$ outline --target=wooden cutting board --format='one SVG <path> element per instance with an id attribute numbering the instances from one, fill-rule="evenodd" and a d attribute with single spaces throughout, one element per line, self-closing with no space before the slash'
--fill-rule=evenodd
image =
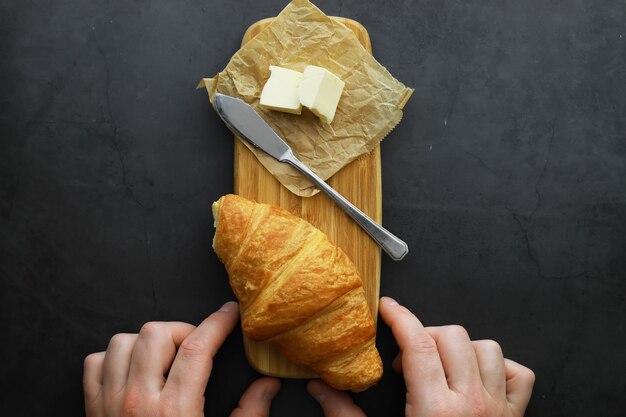
<path id="1" fill-rule="evenodd" d="M 252 152 L 237 137 L 235 141 L 234 164 L 234 190 L 236 194 L 258 202 L 278 205 L 305 219 L 320 229 L 349 256 L 356 266 L 364 283 L 366 296 L 375 322 L 377 318 L 380 276 L 381 251 L 377 244 L 350 218 L 323 193 L 307 198 L 297 196 L 284 187 L 258 161 Z M 378 145 L 371 154 L 350 163 L 327 181 L 334 188 L 373 219 L 381 224 L 382 217 L 382 196 L 380 149 Z M 246 354 L 251 365 L 262 374 L 282 377 L 309 378 L 317 376 L 310 371 L 293 365 L 267 343 L 260 343 L 244 338 Z M 363 46 L 371 53 L 371 45 L 368 33 L 362 25 L 354 20 L 338 17 L 332 17 L 353 31 Z M 254 37 L 274 19 L 270 18 L 254 23 L 244 34 L 242 45 Z"/>

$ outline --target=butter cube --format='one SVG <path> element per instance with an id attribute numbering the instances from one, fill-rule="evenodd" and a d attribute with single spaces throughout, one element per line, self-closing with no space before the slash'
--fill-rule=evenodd
<path id="1" fill-rule="evenodd" d="M 297 95 L 301 104 L 307 107 L 325 123 L 331 123 L 335 115 L 336 109 L 344 87 L 345 83 L 336 76 L 324 68 L 315 66 L 308 65 L 305 69 L 297 89 Z"/>
<path id="2" fill-rule="evenodd" d="M 265 108 L 295 114 L 301 114 L 302 105 L 298 99 L 297 92 L 297 87 L 301 79 L 302 74 L 300 72 L 272 65 L 269 68 L 271 73 L 270 77 L 264 86 L 260 98 L 260 105 Z"/>

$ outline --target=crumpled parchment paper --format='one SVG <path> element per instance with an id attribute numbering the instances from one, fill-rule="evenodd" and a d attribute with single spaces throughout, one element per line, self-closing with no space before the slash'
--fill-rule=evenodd
<path id="1" fill-rule="evenodd" d="M 236 52 L 224 70 L 212 78 L 203 78 L 198 87 L 206 87 L 212 104 L 215 91 L 237 97 L 249 103 L 261 116 L 292 148 L 297 157 L 322 178 L 326 180 L 350 162 L 370 152 L 401 120 L 403 107 L 414 91 L 397 80 L 362 46 L 353 32 L 344 25 L 332 19 L 307 0 L 292 0 L 270 24 Z M 326 68 L 346 83 L 332 124 L 325 124 L 305 108 L 301 116 L 263 109 L 259 104 L 260 93 L 270 74 L 268 65 L 275 65 L 300 71 L 307 65 L 316 65 Z M 306 197 L 316 194 L 318 190 L 293 167 L 277 161 L 244 141 L 262 164 L 288 189 L 299 196 Z"/>

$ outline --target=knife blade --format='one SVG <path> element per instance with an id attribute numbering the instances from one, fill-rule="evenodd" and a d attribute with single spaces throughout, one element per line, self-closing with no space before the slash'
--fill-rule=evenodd
<path id="1" fill-rule="evenodd" d="M 233 133 L 265 152 L 278 161 L 292 165 L 321 189 L 354 220 L 358 223 L 369 236 L 394 260 L 402 260 L 408 252 L 407 244 L 377 223 L 355 206 L 339 193 L 331 187 L 297 158 L 290 147 L 261 117 L 252 107 L 240 99 L 219 93 L 216 93 L 214 98 L 215 108 L 219 116 Z"/>

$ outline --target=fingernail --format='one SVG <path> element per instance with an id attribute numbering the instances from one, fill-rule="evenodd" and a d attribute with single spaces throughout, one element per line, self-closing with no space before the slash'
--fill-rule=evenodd
<path id="1" fill-rule="evenodd" d="M 238 306 L 238 303 L 233 301 L 230 301 L 226 303 L 218 310 L 220 311 L 227 312 L 231 312 L 235 310 Z"/>
<path id="2" fill-rule="evenodd" d="M 326 398 L 326 395 L 322 394 L 317 394 L 315 397 L 316 399 L 320 404 L 323 403 Z"/>
<path id="3" fill-rule="evenodd" d="M 399 304 L 393 298 L 387 297 L 386 296 L 381 298 L 381 302 L 388 306 L 396 306 Z"/>

